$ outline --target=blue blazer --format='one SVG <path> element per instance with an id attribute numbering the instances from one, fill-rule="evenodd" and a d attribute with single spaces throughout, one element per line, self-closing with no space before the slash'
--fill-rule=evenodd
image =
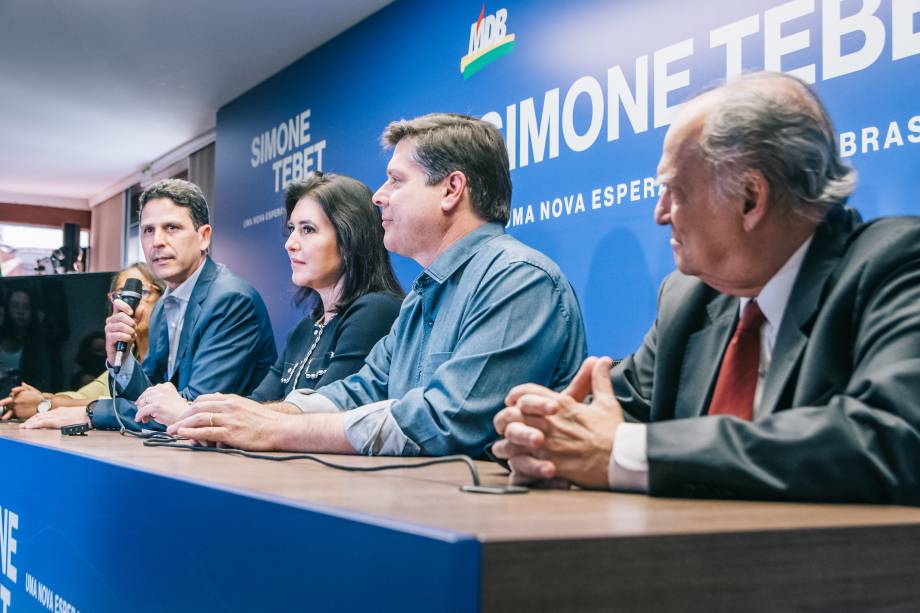
<path id="1" fill-rule="evenodd" d="M 277 356 L 270 320 L 262 298 L 251 285 L 208 257 L 190 298 L 185 314 L 172 382 L 183 397 L 193 400 L 201 394 L 221 392 L 248 395 L 258 385 L 274 362 Z M 151 313 L 149 350 L 141 368 L 135 368 L 129 383 L 119 395 L 124 401 L 134 401 L 151 385 L 167 381 L 167 367 L 169 351 L 166 319 L 161 301 Z M 94 427 L 118 427 L 109 402 L 99 402 L 93 417 Z M 128 426 L 134 426 L 133 417 L 136 410 L 132 402 L 119 403 L 119 414 Z"/>

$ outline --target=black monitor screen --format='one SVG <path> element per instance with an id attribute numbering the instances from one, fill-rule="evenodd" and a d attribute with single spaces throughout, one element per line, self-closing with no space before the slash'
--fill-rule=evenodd
<path id="1" fill-rule="evenodd" d="M 12 387 L 24 381 L 44 392 L 54 392 L 77 389 L 100 374 L 105 368 L 104 338 L 103 331 L 108 308 L 107 296 L 113 273 L 76 274 L 4 278 L 0 282 L 0 398 L 6 397 Z"/>

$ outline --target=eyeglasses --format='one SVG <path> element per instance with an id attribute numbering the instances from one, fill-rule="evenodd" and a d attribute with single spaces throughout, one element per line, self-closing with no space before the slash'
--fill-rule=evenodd
<path id="1" fill-rule="evenodd" d="M 143 288 L 142 287 L 141 292 L 142 300 L 146 301 L 150 299 L 151 296 L 155 294 L 159 294 L 159 291 L 155 289 Z M 110 292 L 107 295 L 110 301 L 114 302 L 114 300 L 122 298 L 122 293 L 121 289 L 116 291 Z"/>

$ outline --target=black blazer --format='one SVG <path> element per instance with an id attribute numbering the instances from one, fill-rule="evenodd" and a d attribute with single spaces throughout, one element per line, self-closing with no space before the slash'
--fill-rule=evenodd
<path id="1" fill-rule="evenodd" d="M 402 300 L 399 296 L 378 292 L 372 292 L 359 297 L 326 325 L 309 361 L 302 370 L 301 376 L 295 378 L 299 365 L 313 344 L 317 328 L 309 316 L 305 317 L 288 336 L 284 351 L 249 397 L 262 402 L 282 400 L 294 389 L 315 389 L 347 377 L 360 369 L 364 364 L 365 358 L 377 342 L 388 333 L 399 312 Z"/>
<path id="2" fill-rule="evenodd" d="M 818 227 L 797 278 L 779 330 L 760 405 L 752 423 L 727 416 L 705 416 L 723 352 L 738 318 L 738 298 L 720 294 L 697 279 L 675 272 L 663 281 L 659 296 L 658 319 L 638 351 L 614 368 L 613 387 L 629 416 L 648 423 L 649 492 L 653 495 L 821 501 L 848 501 L 920 504 L 920 217 L 884 218 L 862 225 L 856 212 L 837 206 Z"/>

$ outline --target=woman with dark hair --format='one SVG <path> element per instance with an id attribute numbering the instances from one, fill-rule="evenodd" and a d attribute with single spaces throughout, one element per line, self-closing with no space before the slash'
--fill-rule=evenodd
<path id="1" fill-rule="evenodd" d="M 284 245 L 290 260 L 292 282 L 299 288 L 295 302 L 309 313 L 289 335 L 283 352 L 249 398 L 261 402 L 281 400 L 294 389 L 315 389 L 358 372 L 375 343 L 388 333 L 398 314 L 404 294 L 393 272 L 388 253 L 383 244 L 383 230 L 379 211 L 373 203 L 371 190 L 358 180 L 342 175 L 315 173 L 305 180 L 289 184 L 285 194 L 287 240 Z M 143 423 L 151 419 L 166 425 L 173 424 L 187 408 L 187 403 L 169 382 L 151 387 L 138 399 L 136 420 Z"/>
<path id="2" fill-rule="evenodd" d="M 292 183 L 286 190 L 287 236 L 285 247 L 291 262 L 292 280 L 299 288 L 297 302 L 306 306 L 310 314 L 289 335 L 284 352 L 250 397 L 260 401 L 280 400 L 294 389 L 314 389 L 347 376 L 360 369 L 366 356 L 377 341 L 388 333 L 398 313 L 404 295 L 393 272 L 384 243 L 379 211 L 372 201 L 372 192 L 363 183 L 347 176 L 315 173 L 305 181 Z"/>

